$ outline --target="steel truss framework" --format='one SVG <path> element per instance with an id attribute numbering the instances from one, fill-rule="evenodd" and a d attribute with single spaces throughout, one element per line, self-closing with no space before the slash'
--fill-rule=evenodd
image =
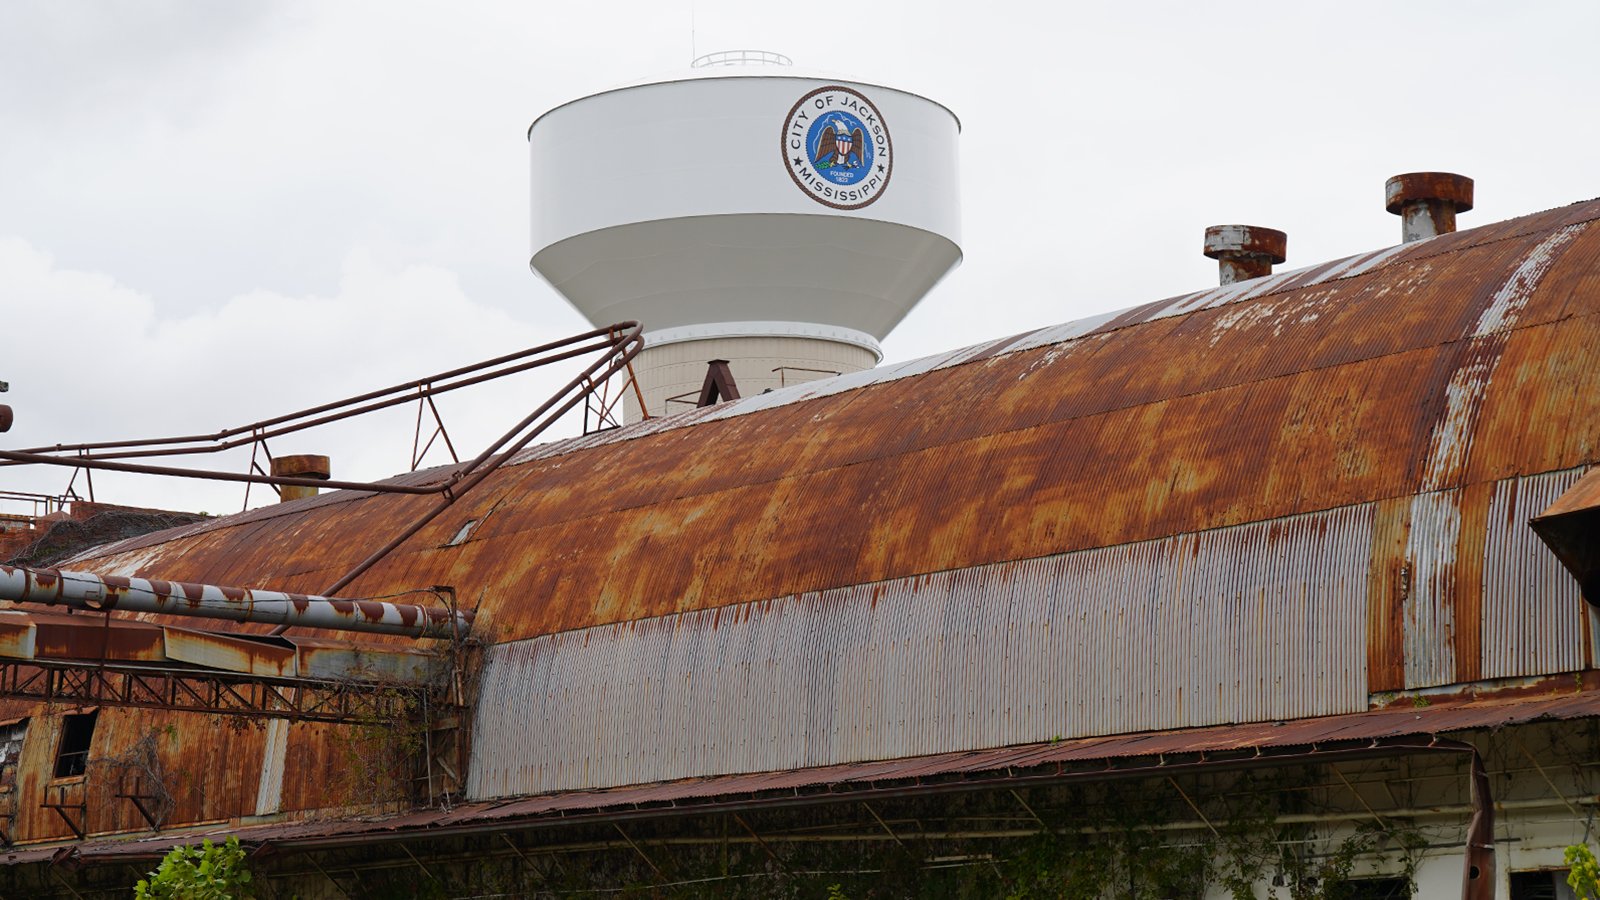
<path id="1" fill-rule="evenodd" d="M 421 686 L 291 678 L 274 678 L 234 673 L 127 665 L 0 659 L 0 697 L 75 705 L 119 706 L 336 723 L 393 722 L 449 714 L 454 708 L 444 708 Z"/>

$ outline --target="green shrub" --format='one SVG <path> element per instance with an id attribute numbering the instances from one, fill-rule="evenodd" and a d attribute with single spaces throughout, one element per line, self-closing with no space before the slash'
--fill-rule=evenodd
<path id="1" fill-rule="evenodd" d="M 223 845 L 218 845 L 207 839 L 200 847 L 186 846 L 173 847 L 149 877 L 136 882 L 135 900 L 251 900 L 255 895 L 251 882 L 252 878 L 245 862 L 245 852 L 235 837 L 230 836 Z"/>
<path id="2" fill-rule="evenodd" d="M 1579 900 L 1600 900 L 1600 863 L 1585 844 L 1571 845 L 1565 850 L 1565 861 L 1569 868 L 1568 883 Z"/>

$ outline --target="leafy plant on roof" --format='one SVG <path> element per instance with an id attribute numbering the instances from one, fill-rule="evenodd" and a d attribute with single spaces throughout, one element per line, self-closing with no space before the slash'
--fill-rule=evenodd
<path id="1" fill-rule="evenodd" d="M 245 860 L 246 853 L 236 837 L 231 836 L 220 846 L 207 839 L 199 846 L 178 846 L 169 851 L 158 866 L 148 877 L 137 882 L 134 893 L 136 900 L 250 900 L 256 896 L 251 875 Z"/>

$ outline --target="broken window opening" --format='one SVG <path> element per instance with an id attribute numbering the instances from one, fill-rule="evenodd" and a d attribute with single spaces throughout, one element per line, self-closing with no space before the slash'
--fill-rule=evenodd
<path id="1" fill-rule="evenodd" d="M 96 711 L 64 715 L 54 774 L 56 778 L 78 777 L 86 773 L 88 757 L 98 715 Z"/>

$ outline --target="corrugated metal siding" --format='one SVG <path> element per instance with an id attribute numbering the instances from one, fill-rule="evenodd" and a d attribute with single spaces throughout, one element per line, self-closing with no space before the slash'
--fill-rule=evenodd
<path id="1" fill-rule="evenodd" d="M 1404 651 L 1405 687 L 1414 688 L 1450 683 L 1455 679 L 1455 567 L 1461 515 L 1459 489 L 1417 495 L 1412 499 L 1401 589 L 1404 615 Z"/>
<path id="2" fill-rule="evenodd" d="M 1594 612 L 1582 598 L 1577 583 L 1526 524 L 1578 481 L 1583 470 L 1570 470 L 1525 478 L 1503 480 L 1495 485 L 1490 503 L 1483 571 L 1484 619 L 1482 674 L 1489 678 L 1521 676 L 1579 670 L 1586 665 L 1586 621 Z"/>
<path id="3" fill-rule="evenodd" d="M 1508 277 L 1492 291 L 1464 342 L 1460 345 L 1442 395 L 1443 405 L 1432 425 L 1422 466 L 1421 492 L 1413 498 L 1407 556 L 1410 573 L 1409 591 L 1405 597 L 1405 684 L 1409 689 L 1453 683 L 1464 675 L 1457 670 L 1457 648 L 1463 632 L 1477 633 L 1481 623 L 1476 617 L 1457 623 L 1457 611 L 1476 612 L 1476 608 L 1457 605 L 1457 562 L 1462 533 L 1462 491 L 1453 489 L 1461 484 L 1472 451 L 1485 397 L 1514 331 L 1539 286 L 1565 248 L 1587 228 L 1587 223 L 1564 226 L 1548 234 L 1523 256 Z"/>
<path id="4" fill-rule="evenodd" d="M 486 655 L 473 741 L 469 794 L 482 797 L 819 765 L 1082 736 L 1351 712 L 1367 706 L 1363 630 L 1373 509 L 1360 506 L 1258 524 L 1033 560 L 959 570 L 576 631 L 494 646 Z"/>

